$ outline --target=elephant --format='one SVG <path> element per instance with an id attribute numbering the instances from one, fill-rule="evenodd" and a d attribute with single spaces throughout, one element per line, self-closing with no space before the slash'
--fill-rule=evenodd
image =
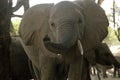
<path id="1" fill-rule="evenodd" d="M 96 55 L 95 53 L 97 60 L 96 58 L 96 62 L 100 63 L 102 65 L 108 65 L 106 66 L 114 65 L 114 66 L 119 68 L 120 67 L 120 63 L 117 59 L 113 54 L 106 43 L 100 43 L 102 44 L 98 45 L 99 46 L 95 48 L 95 51 Z M 101 59 L 103 60 L 100 60 Z"/>
<path id="2" fill-rule="evenodd" d="M 33 77 L 29 68 L 28 59 L 28 58 L 20 42 L 19 37 L 12 37 L 12 41 L 10 47 L 10 56 L 11 70 L 11 76 L 12 80 L 29 80 L 33 78 Z"/>
<path id="3" fill-rule="evenodd" d="M 60 70 L 60 72 L 66 72 L 68 76 L 66 77 L 70 80 L 91 80 L 89 72 L 89 63 L 93 64 L 94 65 L 96 64 L 95 59 L 95 55 L 93 52 L 92 54 L 93 48 L 97 47 L 98 44 L 102 42 L 102 40 L 106 37 L 108 33 L 108 29 L 107 28 L 109 24 L 108 21 L 107 17 L 103 9 L 98 5 L 94 2 L 90 0 L 81 0 L 79 1 L 72 1 L 74 2 L 68 1 L 62 1 L 56 4 L 51 4 L 53 3 L 47 4 L 39 4 L 32 7 L 27 10 L 23 16 L 23 18 L 20 24 L 19 32 L 20 34 L 22 44 L 25 50 L 27 55 L 32 62 L 36 76 L 38 80 L 63 80 L 61 79 L 56 77 L 58 73 L 61 77 L 65 76 L 67 76 L 55 71 Z M 55 67 L 59 65 L 59 69 Z M 67 67 L 65 66 L 69 66 L 69 68 Z M 60 67 L 63 66 L 62 68 Z"/>
<path id="4" fill-rule="evenodd" d="M 114 77 L 118 76 L 120 79 L 120 66 L 119 68 L 115 66 L 114 67 Z M 115 58 L 118 59 L 116 60 L 120 62 L 120 57 L 119 56 L 115 56 Z"/>
<path id="5" fill-rule="evenodd" d="M 109 69 L 113 68 L 114 69 L 113 76 L 116 77 L 116 76 L 120 77 L 120 60 L 119 53 L 119 49 L 114 52 L 110 52 L 110 54 L 112 54 L 115 59 L 113 61 L 113 58 L 112 58 L 109 60 L 107 56 L 107 59 L 110 61 L 112 61 L 113 64 L 111 65 L 105 66 L 107 65 L 100 65 L 99 63 L 98 67 L 102 70 L 103 74 L 103 78 L 107 77 L 106 71 Z"/>
<path id="6" fill-rule="evenodd" d="M 97 59 L 96 60 L 97 63 L 100 63 L 95 65 L 97 66 L 94 67 L 97 67 L 100 71 L 101 69 L 101 71 L 103 74 L 103 78 L 107 77 L 106 71 L 109 69 L 114 68 L 112 67 L 119 68 L 120 68 L 120 61 L 118 61 L 118 59 L 115 55 L 114 57 L 114 52 L 113 54 L 106 43 L 101 43 L 99 46 L 94 49 L 95 50 L 95 54 Z"/>

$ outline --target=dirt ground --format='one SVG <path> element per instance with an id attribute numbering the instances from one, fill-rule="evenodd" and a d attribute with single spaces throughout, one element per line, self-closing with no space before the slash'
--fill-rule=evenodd
<path id="1" fill-rule="evenodd" d="M 101 79 L 102 80 L 120 80 L 120 77 L 117 76 L 117 72 L 116 75 L 116 77 L 113 77 L 114 69 L 113 68 L 108 70 L 107 69 L 107 73 L 106 71 L 108 78 L 103 78 L 103 76 L 101 72 L 99 75 Z M 99 80 L 97 75 L 91 75 L 91 80 Z M 96 71 L 95 73 L 97 73 Z"/>
<path id="2" fill-rule="evenodd" d="M 120 80 L 120 78 L 116 77 L 117 78 L 113 78 L 113 77 L 109 75 L 108 78 L 104 78 L 104 79 L 101 77 L 101 80 L 116 80 Z M 91 76 L 91 80 L 99 80 L 97 76 Z"/>
<path id="3" fill-rule="evenodd" d="M 101 77 L 101 80 L 116 80 L 120 80 L 120 78 L 114 78 L 109 76 L 108 78 L 104 78 L 104 79 Z M 99 80 L 97 76 L 91 76 L 91 80 Z M 35 79 L 31 79 L 29 80 L 33 80 Z"/>

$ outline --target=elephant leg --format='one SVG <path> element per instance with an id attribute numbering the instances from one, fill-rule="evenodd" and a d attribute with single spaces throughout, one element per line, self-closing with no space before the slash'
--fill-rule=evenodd
<path id="1" fill-rule="evenodd" d="M 116 77 L 116 70 L 117 70 L 115 66 L 114 67 L 114 72 L 113 76 Z"/>
<path id="2" fill-rule="evenodd" d="M 118 69 L 118 76 L 120 79 L 120 69 Z"/>
<path id="3" fill-rule="evenodd" d="M 94 66 L 93 69 L 93 75 L 96 75 L 96 70 Z"/>
<path id="4" fill-rule="evenodd" d="M 56 75 L 55 77 L 56 73 L 55 75 L 56 69 L 55 65 L 56 67 L 54 58 L 45 57 L 42 59 L 41 68 L 41 80 L 55 80 Z"/>
<path id="5" fill-rule="evenodd" d="M 89 65 L 91 66 L 89 66 L 90 73 L 91 75 L 95 75 L 95 71 L 94 66 Z"/>
<path id="6" fill-rule="evenodd" d="M 34 80 L 41 80 L 40 73 L 36 66 L 33 64 L 32 65 L 31 69 L 33 69 L 32 74 L 34 78 Z"/>
<path id="7" fill-rule="evenodd" d="M 56 68 L 56 72 L 57 76 L 56 74 L 56 80 L 67 80 L 68 76 L 69 66 L 69 64 L 65 64 L 63 61 L 62 63 L 57 65 Z"/>
<path id="8" fill-rule="evenodd" d="M 103 78 L 107 78 L 108 77 L 106 71 L 107 70 L 103 70 Z"/>
<path id="9" fill-rule="evenodd" d="M 116 76 L 120 77 L 120 69 L 118 68 L 116 68 Z"/>
<path id="10" fill-rule="evenodd" d="M 70 64 L 70 67 L 68 75 L 68 79 L 71 80 L 91 80 L 90 75 L 89 69 L 89 65 L 88 61 L 84 58 L 83 57 L 83 61 L 81 57 L 80 57 L 77 59 L 76 60 L 74 63 Z"/>

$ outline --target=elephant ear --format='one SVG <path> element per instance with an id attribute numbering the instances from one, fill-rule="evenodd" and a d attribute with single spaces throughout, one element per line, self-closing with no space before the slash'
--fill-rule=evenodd
<path id="1" fill-rule="evenodd" d="M 38 34 L 44 32 L 40 30 L 42 29 L 40 28 L 45 28 L 41 26 L 48 26 L 48 23 L 49 11 L 53 5 L 54 4 L 41 4 L 39 5 L 34 6 L 27 10 L 23 16 L 23 18 L 20 25 L 19 32 L 21 37 L 23 41 L 26 45 L 32 45 L 35 41 L 34 40 L 37 36 L 38 38 Z M 39 37 L 41 37 L 40 34 Z"/>
<path id="2" fill-rule="evenodd" d="M 75 1 L 75 2 L 78 6 L 82 8 L 83 16 L 84 14 L 85 26 L 84 37 L 82 43 L 83 43 L 83 47 L 85 51 L 93 48 L 107 36 L 108 32 L 107 28 L 109 24 L 108 21 L 107 17 L 103 9 L 93 1 L 91 0 L 82 0 L 80 1 Z"/>

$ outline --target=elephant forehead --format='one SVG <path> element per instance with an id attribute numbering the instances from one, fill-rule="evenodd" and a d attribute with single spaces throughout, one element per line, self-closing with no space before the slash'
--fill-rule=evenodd
<path id="1" fill-rule="evenodd" d="M 58 17 L 58 16 L 62 17 L 69 16 L 75 16 L 75 10 L 74 5 L 70 2 L 66 1 L 62 1 L 64 2 L 61 2 L 57 4 L 53 7 L 51 11 L 51 15 L 49 16 L 54 17 Z"/>
<path id="2" fill-rule="evenodd" d="M 53 5 L 53 9 L 59 10 L 62 9 L 62 10 L 73 9 L 74 8 L 74 4 L 72 2 L 66 1 L 62 1 L 58 3 L 54 6 Z"/>

